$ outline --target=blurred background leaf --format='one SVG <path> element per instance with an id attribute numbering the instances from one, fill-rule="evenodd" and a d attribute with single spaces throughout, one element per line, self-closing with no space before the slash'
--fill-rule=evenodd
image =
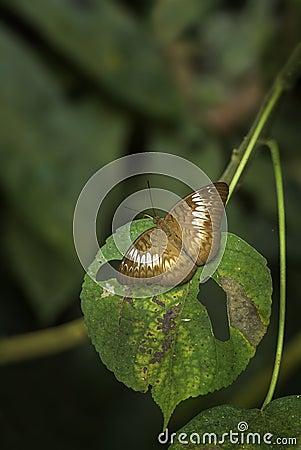
<path id="1" fill-rule="evenodd" d="M 177 106 L 176 96 L 168 77 L 167 71 L 162 60 L 156 50 L 156 42 L 142 21 L 138 21 L 115 3 L 105 0 L 71 0 L 67 1 L 55 0 L 51 2 L 44 0 L 35 0 L 28 2 L 14 0 L 6 3 L 18 13 L 24 15 L 38 31 L 62 54 L 103 90 L 108 90 L 111 95 L 146 114 L 161 116 L 172 117 L 176 114 Z"/>
<path id="2" fill-rule="evenodd" d="M 1 98 L 0 117 L 2 128 L 0 139 L 2 156 L 5 161 L 0 170 L 3 189 L 9 199 L 9 217 L 4 226 L 4 232 L 9 233 L 6 240 L 8 258 L 13 270 L 17 272 L 28 294 L 28 298 L 38 317 L 44 322 L 51 321 L 75 298 L 80 274 L 72 240 L 72 216 L 75 203 L 81 187 L 96 168 L 119 156 L 126 130 L 127 120 L 123 115 L 90 98 L 83 101 L 71 108 L 55 78 L 47 72 L 29 48 L 16 42 L 15 38 L 1 29 L 0 46 L 3 63 L 0 91 Z"/>
<path id="3" fill-rule="evenodd" d="M 62 323 L 80 316 L 79 297 L 83 274 L 72 243 L 72 216 L 77 197 L 88 178 L 107 163 L 123 155 L 144 151 L 160 151 L 174 153 L 195 163 L 215 181 L 221 174 L 230 157 L 232 149 L 240 144 L 277 72 L 301 37 L 301 3 L 295 0 L 272 0 L 265 2 L 226 0 L 203 1 L 157 0 L 52 0 L 0 0 L 0 153 L 0 199 L 2 210 L 0 249 L 3 262 L 0 310 L 0 334 L 6 336 Z M 150 398 L 127 390 L 102 366 L 90 343 L 63 354 L 1 368 L 0 407 L 0 447 L 5 450 L 34 447 L 72 449 L 114 449 L 120 447 L 155 449 L 162 448 L 155 438 L 161 427 L 161 415 Z M 274 281 L 274 301 L 272 323 L 251 364 L 234 385 L 220 392 L 184 402 L 177 410 L 171 422 L 171 431 L 178 428 L 202 409 L 231 401 L 273 357 L 277 316 L 278 266 L 276 201 L 271 165 L 267 150 L 261 150 L 253 158 L 237 192 L 228 206 L 229 229 L 258 249 L 268 259 Z M 300 210 L 301 182 L 300 123 L 300 82 L 277 111 L 270 134 L 279 141 L 284 172 L 288 233 L 288 304 L 287 339 L 293 337 L 300 328 L 299 274 L 301 269 Z M 111 234 L 110 221 L 115 209 L 126 194 L 146 186 L 146 179 L 140 177 L 114 189 L 103 205 L 98 233 L 101 243 Z M 277 391 L 278 396 L 300 392 L 300 368 Z M 210 282 L 202 287 L 218 309 L 224 302 Z M 160 186 L 186 193 L 186 186 L 181 187 L 169 179 L 161 180 Z M 219 328 L 222 317 L 210 308 L 214 329 Z"/>

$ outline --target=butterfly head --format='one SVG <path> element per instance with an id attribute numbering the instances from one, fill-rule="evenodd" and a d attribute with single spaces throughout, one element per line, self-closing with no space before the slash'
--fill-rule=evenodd
<path id="1" fill-rule="evenodd" d="M 155 225 L 157 225 L 164 220 L 160 217 L 158 216 L 156 216 L 152 218 Z"/>

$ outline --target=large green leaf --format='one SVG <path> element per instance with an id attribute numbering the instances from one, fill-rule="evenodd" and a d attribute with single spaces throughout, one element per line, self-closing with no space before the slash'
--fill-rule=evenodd
<path id="1" fill-rule="evenodd" d="M 274 400 L 263 410 L 255 409 L 247 410 L 230 406 L 219 406 L 202 412 L 171 437 L 167 430 L 159 436 L 161 443 L 172 443 L 169 450 L 181 450 L 185 448 L 192 450 L 221 449 L 228 450 L 240 448 L 253 450 L 258 449 L 269 450 L 284 449 L 288 450 L 299 449 L 301 445 L 301 395 Z"/>
<path id="2" fill-rule="evenodd" d="M 227 295 L 230 337 L 228 341 L 222 342 L 215 338 L 206 308 L 198 300 L 200 268 L 190 282 L 182 286 L 175 287 L 166 293 L 146 298 L 122 298 L 114 293 L 117 285 L 117 280 L 108 280 L 105 291 L 88 275 L 86 275 L 81 296 L 83 310 L 89 334 L 102 360 L 118 379 L 135 390 L 146 391 L 150 385 L 153 398 L 162 409 L 166 425 L 176 405 L 183 400 L 219 389 L 232 383 L 244 369 L 265 332 L 269 321 L 272 288 L 270 274 L 264 258 L 255 250 L 238 237 L 229 234 L 225 252 L 218 268 L 213 277 L 223 288 Z M 116 250 L 112 235 L 91 266 L 90 271 L 94 276 L 107 259 L 121 259 L 121 254 Z M 132 240 L 145 229 L 153 225 L 152 221 L 143 220 L 132 223 Z M 125 227 L 117 231 L 116 235 L 123 235 Z"/>

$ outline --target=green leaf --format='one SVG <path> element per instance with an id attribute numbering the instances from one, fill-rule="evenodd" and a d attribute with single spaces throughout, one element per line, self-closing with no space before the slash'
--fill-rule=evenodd
<path id="1" fill-rule="evenodd" d="M 220 406 L 204 411 L 199 414 L 173 436 L 173 442 L 169 449 L 172 450 L 181 450 L 188 447 L 190 450 L 199 449 L 221 449 L 228 450 L 238 448 L 271 450 L 282 449 L 293 449 L 300 448 L 301 436 L 301 397 L 298 395 L 278 399 L 273 401 L 262 411 L 258 409 L 247 410 L 230 406 Z M 166 430 L 160 437 L 162 443 L 171 443 L 170 435 Z M 292 438 L 297 440 L 295 442 L 288 440 Z M 276 439 L 281 439 L 277 445 Z M 188 442 L 185 446 L 183 441 Z M 233 434 L 231 439 L 231 429 Z"/>
<path id="2" fill-rule="evenodd" d="M 215 338 L 206 308 L 198 301 L 200 267 L 190 282 L 182 286 L 178 286 L 163 294 L 145 298 L 122 298 L 114 293 L 117 281 L 108 279 L 108 290 L 104 290 L 86 274 L 81 296 L 83 310 L 89 334 L 102 360 L 118 379 L 131 388 L 145 392 L 150 385 L 153 398 L 163 411 L 165 427 L 177 404 L 191 396 L 203 395 L 231 384 L 245 368 L 266 330 L 269 319 L 272 287 L 270 273 L 265 260 L 256 250 L 234 235 L 228 234 L 226 249 L 221 262 L 213 278 L 220 284 L 227 294 L 230 340 L 222 342 Z M 107 259 L 120 259 L 121 255 L 114 247 L 112 236 L 101 250 Z M 153 225 L 152 221 L 135 221 L 132 225 L 132 239 L 138 237 L 143 230 Z M 94 277 L 100 267 L 105 263 L 105 258 L 98 256 L 92 264 L 90 272 Z M 125 226 L 116 232 L 116 237 L 123 234 Z"/>

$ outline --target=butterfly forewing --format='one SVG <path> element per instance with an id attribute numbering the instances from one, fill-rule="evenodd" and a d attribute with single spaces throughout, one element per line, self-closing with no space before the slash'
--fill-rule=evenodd
<path id="1" fill-rule="evenodd" d="M 206 186 L 186 197 L 184 200 L 189 206 L 189 212 L 181 219 L 182 237 L 184 247 L 188 246 L 189 252 L 194 256 L 197 251 L 197 265 L 201 266 L 215 257 L 219 249 L 220 241 L 220 231 L 221 223 L 224 211 L 224 207 L 228 194 L 228 186 L 222 182 Z"/>
<path id="2" fill-rule="evenodd" d="M 174 205 L 164 219 L 154 218 L 157 227 L 145 232 L 134 242 L 126 253 L 121 263 L 117 279 L 121 284 L 144 283 L 150 282 L 166 286 L 186 283 L 191 278 L 197 267 L 204 264 L 215 257 L 220 245 L 220 228 L 225 204 L 228 194 L 228 187 L 225 183 L 219 182 L 204 187 L 192 193 Z"/>

